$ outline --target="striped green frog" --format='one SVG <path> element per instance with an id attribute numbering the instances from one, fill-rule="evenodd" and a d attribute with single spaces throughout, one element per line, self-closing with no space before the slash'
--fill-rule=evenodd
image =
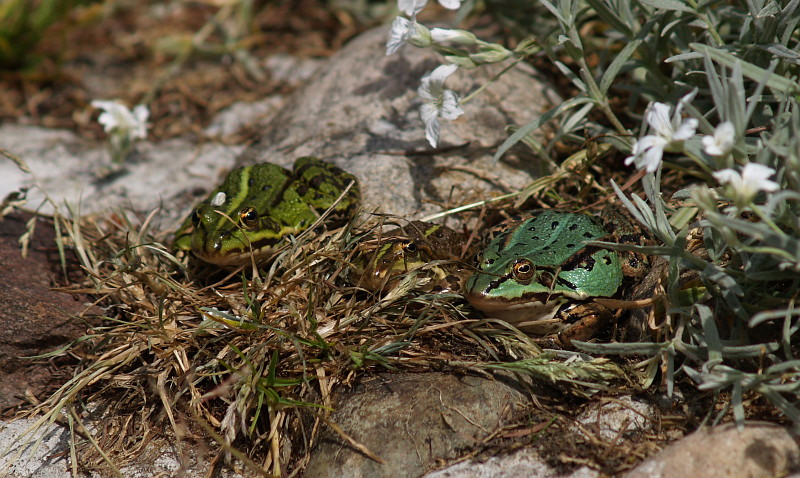
<path id="1" fill-rule="evenodd" d="M 333 222 L 343 223 L 351 218 L 359 202 L 359 188 L 355 177 L 330 163 L 311 157 L 303 157 L 296 160 L 291 171 L 275 164 L 265 163 L 238 168 L 231 171 L 220 186 L 196 207 L 177 232 L 174 243 L 177 249 L 191 252 L 202 261 L 221 266 L 243 265 L 252 259 L 258 261 L 269 257 L 276 246 L 289 234 L 296 234 L 310 227 L 324 211 L 330 208 L 352 183 L 347 193 L 336 205 L 328 218 Z"/>

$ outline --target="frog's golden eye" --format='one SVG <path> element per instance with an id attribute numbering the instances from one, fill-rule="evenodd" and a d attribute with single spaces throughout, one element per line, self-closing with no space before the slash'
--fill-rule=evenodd
<path id="1" fill-rule="evenodd" d="M 529 281 L 532 279 L 534 272 L 534 267 L 530 261 L 526 259 L 517 259 L 512 266 L 512 272 L 515 279 L 522 282 Z"/>
<path id="2" fill-rule="evenodd" d="M 240 211 L 239 216 L 241 225 L 245 228 L 250 229 L 254 228 L 257 224 L 259 215 L 255 208 L 251 207 L 245 207 Z"/>
<path id="3" fill-rule="evenodd" d="M 408 254 L 412 254 L 416 253 L 418 249 L 416 245 L 413 241 L 408 240 L 403 242 L 402 247 L 403 251 Z"/>
<path id="4" fill-rule="evenodd" d="M 193 226 L 197 227 L 200 222 L 200 215 L 197 209 L 196 209 L 192 211 L 191 216 L 191 222 Z"/>

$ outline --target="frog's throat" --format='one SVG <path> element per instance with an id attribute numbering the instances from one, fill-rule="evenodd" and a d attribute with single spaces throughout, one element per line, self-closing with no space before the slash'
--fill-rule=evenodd
<path id="1" fill-rule="evenodd" d="M 525 332 L 542 335 L 558 332 L 562 328 L 561 321 L 554 318 L 561 306 L 566 300 L 563 296 L 557 300 L 548 293 L 526 294 L 526 301 L 508 302 L 493 298 L 488 299 L 484 296 L 471 294 L 467 297 L 472 306 L 481 311 L 488 317 L 502 320 L 519 328 L 523 327 Z"/>
<path id="2" fill-rule="evenodd" d="M 274 254 L 276 247 L 268 245 L 261 248 L 245 252 L 232 251 L 222 254 L 214 252 L 209 254 L 207 251 L 198 251 L 194 250 L 193 254 L 198 258 L 204 262 L 221 267 L 232 267 L 250 264 L 252 260 L 257 264 L 270 258 Z"/>
<path id="3" fill-rule="evenodd" d="M 234 240 L 229 237 L 224 243 L 219 238 L 213 242 L 208 239 L 209 235 L 203 236 L 199 234 L 192 246 L 192 253 L 199 259 L 205 262 L 219 266 L 232 266 L 245 265 L 254 261 L 258 263 L 268 259 L 274 254 L 276 247 L 281 244 L 286 236 L 297 233 L 297 228 L 284 227 L 278 232 L 264 237 L 251 239 L 250 241 L 239 239 Z M 213 235 L 221 236 L 222 234 L 215 231 Z"/>

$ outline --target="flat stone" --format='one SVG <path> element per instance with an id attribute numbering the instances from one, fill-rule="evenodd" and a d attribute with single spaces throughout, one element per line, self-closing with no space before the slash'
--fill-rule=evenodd
<path id="1" fill-rule="evenodd" d="M 66 357 L 36 360 L 28 358 L 54 351 L 87 333 L 89 326 L 85 319 L 75 318 L 83 312 L 89 312 L 88 316 L 100 314 L 100 310 L 87 304 L 84 297 L 77 297 L 51 289 L 64 281 L 55 240 L 52 222 L 41 218 L 35 219 L 36 226 L 27 257 L 22 258 L 18 240 L 26 230 L 26 223 L 32 219 L 31 215 L 11 214 L 0 221 L 0 384 L 0 410 L 17 406 L 25 402 L 26 395 L 41 398 L 71 378 L 59 372 L 58 365 L 70 361 Z"/>
<path id="2" fill-rule="evenodd" d="M 507 136 L 503 129 L 509 125 L 523 125 L 541 115 L 560 100 L 532 68 L 521 63 L 464 106 L 465 115 L 457 121 L 441 121 L 441 145 L 449 150 L 433 151 L 426 139 L 419 109 L 422 103 L 417 92 L 422 77 L 443 62 L 434 52 L 407 46 L 395 55 L 385 56 L 385 48 L 388 32 L 384 26 L 365 33 L 350 42 L 329 61 L 307 85 L 294 93 L 280 112 L 264 123 L 261 139 L 244 152 L 237 162 L 246 165 L 268 160 L 288 167 L 296 157 L 313 155 L 333 162 L 360 178 L 366 211 L 377 209 L 386 213 L 417 216 L 440 209 L 429 202 L 461 202 L 464 197 L 488 191 L 505 191 L 504 186 L 519 188 L 531 181 L 536 168 L 535 158 L 524 148 L 515 149 L 497 165 L 491 161 L 492 154 Z M 459 70 L 447 80 L 446 86 L 464 96 L 488 82 L 504 65 L 494 65 L 474 70 Z M 541 139 L 543 132 L 537 131 L 532 135 Z"/>
<path id="3" fill-rule="evenodd" d="M 422 478 L 489 478 L 493 477 L 514 478 L 594 478 L 599 477 L 600 473 L 587 467 L 583 466 L 570 473 L 559 473 L 545 463 L 534 450 L 526 449 L 512 454 L 492 457 L 485 461 L 469 461 L 456 464 L 447 468 L 426 474 Z"/>
<path id="4" fill-rule="evenodd" d="M 735 424 L 727 424 L 699 431 L 682 439 L 666 448 L 656 455 L 646 460 L 626 475 L 626 478 L 685 478 L 689 477 L 724 478 L 734 477 L 761 478 L 781 476 L 800 471 L 800 448 L 795 437 L 784 427 L 774 424 L 759 422 L 750 422 L 742 429 L 737 428 Z"/>
<path id="5" fill-rule="evenodd" d="M 221 174 L 230 169 L 236 156 L 243 148 L 210 142 L 198 144 L 190 139 L 174 139 L 156 143 L 145 142 L 137 143 L 131 156 L 122 165 L 112 165 L 106 147 L 86 141 L 69 131 L 48 129 L 32 126 L 5 124 L 0 127 L 0 143 L 4 148 L 22 159 L 32 172 L 24 173 L 10 161 L 0 161 L 0 198 L 20 188 L 30 188 L 28 206 L 38 208 L 39 212 L 49 214 L 57 207 L 63 215 L 67 214 L 65 203 L 69 203 L 75 212 L 80 214 L 107 213 L 112 209 L 120 207 L 144 213 L 160 207 L 163 213 L 156 215 L 157 227 L 176 227 L 179 216 L 185 214 L 189 206 L 219 182 Z"/>
<path id="6" fill-rule="evenodd" d="M 653 430 L 659 419 L 658 409 L 651 403 L 637 400 L 630 396 L 620 396 L 609 400 L 589 402 L 581 411 L 577 418 L 584 428 L 604 440 L 609 441 L 620 438 L 626 434 L 640 432 L 649 432 Z"/>
<path id="7" fill-rule="evenodd" d="M 425 138 L 417 90 L 423 75 L 441 64 L 441 59 L 430 51 L 408 47 L 387 58 L 384 52 L 388 29 L 379 28 L 358 36 L 327 62 L 310 65 L 300 79 L 318 73 L 287 98 L 271 97 L 249 104 L 237 103 L 221 112 L 203 131 L 204 137 L 182 137 L 159 142 L 139 141 L 123 164 L 111 164 L 106 144 L 87 141 L 70 131 L 11 124 L 0 125 L 0 145 L 26 162 L 32 173 L 23 173 L 11 161 L 0 162 L 0 197 L 27 186 L 31 205 L 48 214 L 68 201 L 81 214 L 107 211 L 118 206 L 144 213 L 161 207 L 155 227 L 174 230 L 183 216 L 236 165 L 268 161 L 290 167 L 297 157 L 312 155 L 334 162 L 360 178 L 365 210 L 417 217 L 469 200 L 486 199 L 486 191 L 510 192 L 531 182 L 537 169 L 535 158 L 527 149 L 518 146 L 496 165 L 490 159 L 497 146 L 505 139 L 504 126 L 526 124 L 560 101 L 533 69 L 521 63 L 464 106 L 466 116 L 456 121 L 442 121 L 442 150 L 432 150 Z M 459 70 L 445 84 L 464 96 L 490 80 L 503 66 L 498 65 L 474 70 Z M 223 143 L 226 138 L 260 129 L 257 143 L 248 147 Z M 538 131 L 532 135 L 541 139 L 544 132 Z M 287 64 L 285 59 L 273 63 Z"/>
<path id="8" fill-rule="evenodd" d="M 459 451 L 477 444 L 504 423 L 504 418 L 529 401 L 522 392 L 504 382 L 471 376 L 460 377 L 441 373 L 422 373 L 417 374 L 383 374 L 335 397 L 335 411 L 331 418 L 347 434 L 383 460 L 383 464 L 374 461 L 354 449 L 332 430 L 324 432 L 305 471 L 305 476 L 354 478 L 361 477 L 416 477 L 439 461 L 459 457 Z"/>
<path id="9" fill-rule="evenodd" d="M 73 476 L 70 472 L 69 449 L 70 434 L 66 427 L 56 424 L 47 423 L 37 428 L 37 420 L 32 418 L 24 418 L 0 424 L 0 476 L 7 478 L 63 478 Z M 148 478 L 156 476 L 191 478 L 199 478 L 207 476 L 209 464 L 213 458 L 208 450 L 201 447 L 194 449 L 186 444 L 180 452 L 172 445 L 160 440 L 153 440 L 132 463 L 119 467 L 121 475 L 127 478 Z M 243 476 L 255 476 L 251 473 L 243 475 L 223 466 L 217 475 L 221 478 L 243 478 Z M 90 470 L 83 470 L 79 477 L 102 478 L 115 475 L 108 471 L 102 472 Z"/>

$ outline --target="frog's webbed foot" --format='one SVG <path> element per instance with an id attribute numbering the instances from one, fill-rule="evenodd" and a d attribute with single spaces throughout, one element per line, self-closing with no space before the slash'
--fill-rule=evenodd
<path id="1" fill-rule="evenodd" d="M 565 328 L 557 334 L 557 341 L 564 347 L 572 348 L 572 340 L 587 341 L 595 337 L 610 324 L 613 315 L 611 310 L 604 306 L 594 302 L 587 302 L 573 305 L 564 309 L 559 312 L 565 324 Z"/>

